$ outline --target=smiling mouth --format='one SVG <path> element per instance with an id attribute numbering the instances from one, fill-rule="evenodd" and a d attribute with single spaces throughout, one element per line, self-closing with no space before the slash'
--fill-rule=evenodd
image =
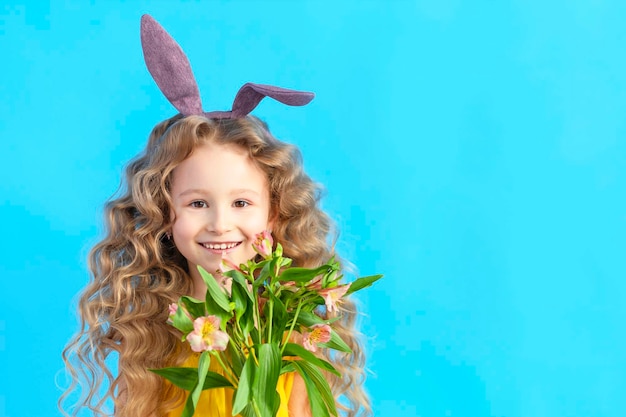
<path id="1" fill-rule="evenodd" d="M 241 244 L 241 242 L 227 242 L 229 243 L 223 242 L 225 243 L 201 243 L 201 245 L 207 249 L 212 250 L 218 250 L 222 251 L 226 250 L 231 249 Z"/>

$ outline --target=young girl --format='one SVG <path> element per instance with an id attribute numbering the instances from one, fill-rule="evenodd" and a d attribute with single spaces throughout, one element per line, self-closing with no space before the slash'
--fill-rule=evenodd
<path id="1" fill-rule="evenodd" d="M 169 305 L 184 294 L 204 299 L 206 288 L 196 266 L 215 272 L 224 256 L 238 265 L 255 256 L 252 244 L 255 234 L 270 229 L 275 241 L 283 245 L 285 256 L 292 258 L 295 266 L 315 267 L 327 261 L 334 253 L 328 242 L 331 222 L 318 206 L 320 190 L 303 171 L 299 151 L 293 146 L 276 140 L 262 121 L 248 114 L 265 95 L 291 105 L 307 104 L 312 94 L 249 84 L 240 91 L 230 112 L 203 112 L 188 62 L 179 47 L 153 19 L 145 15 L 142 19 L 142 41 L 147 65 L 160 88 L 181 114 L 158 124 L 151 133 L 145 150 L 127 166 L 123 194 L 106 205 L 106 237 L 90 252 L 89 263 L 93 278 L 80 297 L 81 330 L 67 346 L 63 356 L 74 381 L 65 396 L 81 386 L 81 398 L 73 416 L 86 406 L 100 416 L 106 399 L 112 397 L 117 417 L 180 416 L 187 393 L 175 387 L 147 369 L 169 366 L 196 366 L 198 356 L 180 341 L 179 332 L 167 323 Z M 347 299 L 340 307 L 342 319 L 333 325 L 353 351 L 351 355 L 334 355 L 328 358 L 341 373 L 343 378 L 328 377 L 340 407 L 350 416 L 369 412 L 369 401 L 362 388 L 364 358 L 354 325 L 356 310 Z M 281 400 L 278 416 L 300 417 L 310 415 L 305 387 L 300 375 L 288 373 L 281 376 L 277 387 Z M 232 389 L 221 388 L 203 391 L 195 416 L 231 416 Z M 118 354 L 118 375 L 114 377 L 105 361 L 112 351 Z M 211 370 L 221 372 L 213 360 Z M 100 394 L 107 384 L 106 394 Z"/>

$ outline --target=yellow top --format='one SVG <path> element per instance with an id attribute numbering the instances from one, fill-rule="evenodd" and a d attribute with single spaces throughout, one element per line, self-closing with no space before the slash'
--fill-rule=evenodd
<path id="1" fill-rule="evenodd" d="M 232 388 L 214 388 L 202 391 L 195 412 L 194 417 L 232 417 L 232 399 L 234 392 Z M 277 385 L 277 391 L 280 397 L 280 407 L 276 417 L 289 417 L 288 404 L 293 385 L 294 373 L 289 372 L 280 375 Z M 199 354 L 193 354 L 180 366 L 185 367 L 198 367 Z M 216 360 L 211 360 L 209 370 L 223 375 L 224 371 Z M 167 414 L 166 417 L 180 417 L 184 408 L 184 402 L 180 407 Z"/>

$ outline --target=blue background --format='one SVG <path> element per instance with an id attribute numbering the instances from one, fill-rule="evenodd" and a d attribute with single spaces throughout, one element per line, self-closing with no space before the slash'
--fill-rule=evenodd
<path id="1" fill-rule="evenodd" d="M 86 254 L 101 234 L 101 205 L 117 188 L 123 165 L 142 148 L 153 124 L 175 113 L 144 68 L 139 39 L 139 18 L 150 12 L 177 39 L 190 57 L 206 109 L 227 110 L 239 86 L 249 81 L 315 91 L 318 97 L 306 108 L 288 108 L 267 99 L 254 113 L 268 121 L 276 136 L 301 146 L 307 171 L 328 189 L 324 204 L 342 230 L 339 248 L 364 274 L 385 273 L 386 279 L 360 295 L 370 372 L 367 382 L 376 417 L 501 416 L 512 417 L 623 416 L 626 408 L 626 343 L 623 326 L 625 316 L 626 190 L 626 6 L 622 0 L 414 1 L 37 1 L 2 1 L 0 8 L 0 367 L 0 417 L 58 416 L 55 403 L 63 383 L 60 351 L 76 327 L 74 297 L 87 281 Z"/>

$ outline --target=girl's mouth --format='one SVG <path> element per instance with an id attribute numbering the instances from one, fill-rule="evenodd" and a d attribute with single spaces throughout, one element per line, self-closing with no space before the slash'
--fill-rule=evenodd
<path id="1" fill-rule="evenodd" d="M 218 242 L 216 243 L 201 243 L 202 246 L 211 251 L 213 251 L 217 253 L 221 253 L 225 251 L 227 251 L 236 247 L 240 245 L 242 243 L 240 242 Z"/>

